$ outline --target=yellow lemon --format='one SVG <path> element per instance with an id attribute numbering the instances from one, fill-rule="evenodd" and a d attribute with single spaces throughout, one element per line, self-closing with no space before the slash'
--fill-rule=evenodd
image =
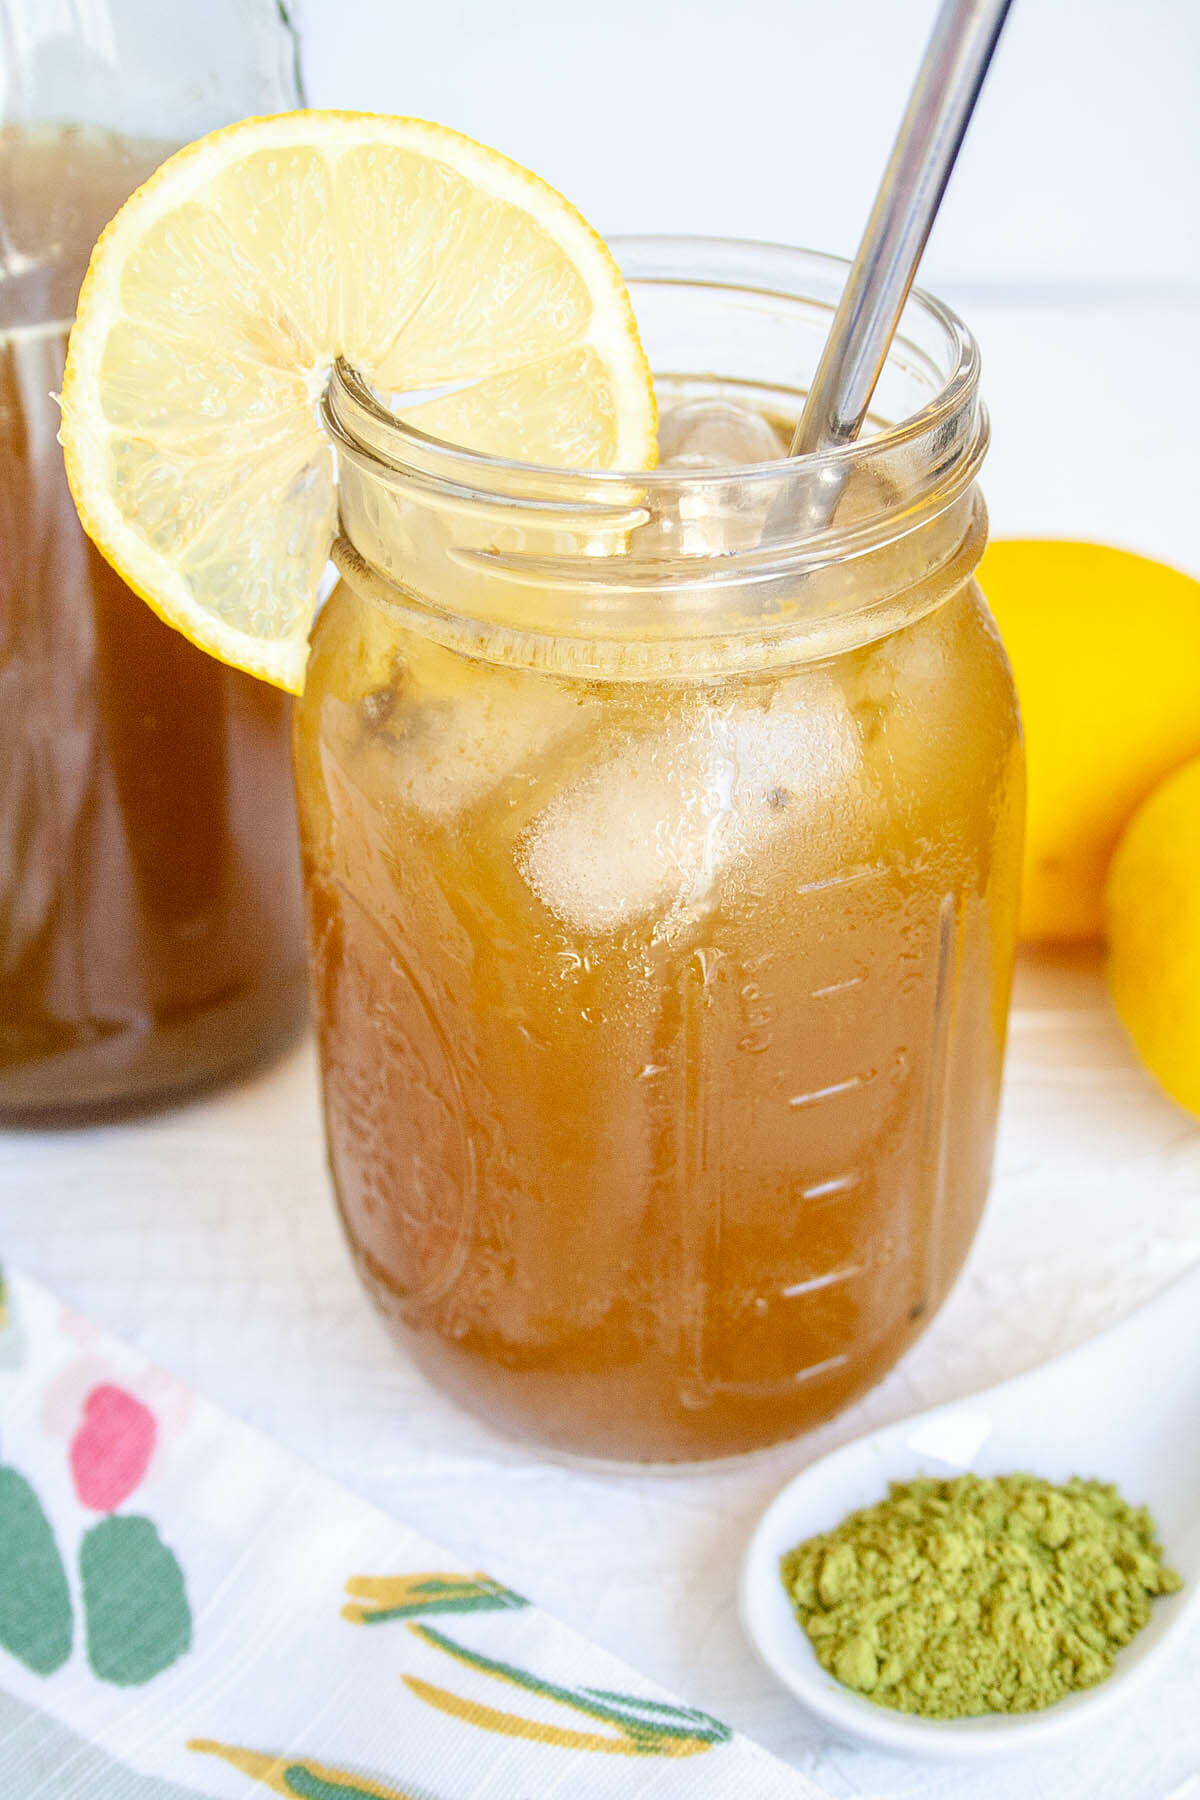
<path id="1" fill-rule="evenodd" d="M 1021 936 L 1028 940 L 1067 941 L 1098 937 L 1103 930 L 1103 884 L 1116 838 L 1141 800 L 1170 772 L 1200 750 L 1200 583 L 1163 564 L 1112 547 L 1069 541 L 998 540 L 988 547 L 979 575 L 1013 665 L 1025 728 L 1028 765 L 1027 834 L 1021 908 Z"/>
<path id="2" fill-rule="evenodd" d="M 1161 784 L 1137 811 L 1119 841 L 1110 870 L 1106 893 L 1109 946 L 1109 981 L 1117 1010 L 1142 1059 L 1169 1094 L 1200 1115 L 1200 758 L 1195 758 Z"/>
<path id="3" fill-rule="evenodd" d="M 429 434 L 510 459 L 583 468 L 650 466 L 656 457 L 654 389 L 624 284 L 608 249 L 560 194 L 508 159 L 449 129 L 413 119 L 314 111 L 244 121 L 192 144 L 168 160 L 124 206 L 98 242 L 78 302 L 63 384 L 61 433 L 69 482 L 85 529 L 125 580 L 169 623 L 219 658 L 297 692 L 303 684 L 308 632 L 336 523 L 334 459 L 315 406 L 335 358 L 344 357 L 382 394 L 414 396 L 400 411 Z"/>

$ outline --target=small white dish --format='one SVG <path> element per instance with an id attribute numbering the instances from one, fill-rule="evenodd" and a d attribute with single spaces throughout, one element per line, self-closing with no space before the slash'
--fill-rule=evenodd
<path id="1" fill-rule="evenodd" d="M 906 1756 L 962 1762 L 1040 1749 L 1089 1728 L 1125 1707 L 1196 1618 L 1200 1588 L 1200 1269 L 1181 1278 L 1121 1323 L 1038 1369 L 996 1387 L 868 1434 L 811 1464 L 787 1485 L 761 1517 L 744 1560 L 740 1596 L 743 1627 L 768 1668 L 813 1712 L 842 1735 Z M 889 1483 L 925 1475 L 945 1479 L 970 1471 L 986 1476 L 1025 1471 L 1059 1482 L 1078 1475 L 1116 1483 L 1126 1500 L 1151 1507 L 1167 1561 L 1184 1579 L 1182 1592 L 1155 1600 L 1151 1623 L 1118 1654 L 1113 1676 L 1040 1712 L 945 1721 L 922 1719 L 873 1704 L 835 1681 L 820 1665 L 786 1595 L 779 1569 L 781 1555 L 803 1540 L 835 1527 L 848 1513 L 885 1497 Z"/>

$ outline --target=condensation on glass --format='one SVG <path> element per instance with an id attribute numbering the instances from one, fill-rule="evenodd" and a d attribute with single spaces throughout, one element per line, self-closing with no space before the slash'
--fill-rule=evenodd
<path id="1" fill-rule="evenodd" d="M 651 475 L 531 471 L 448 448 L 396 423 L 344 368 L 326 400 L 342 468 L 341 582 L 321 617 L 294 740 L 328 1143 L 341 1212 L 361 1277 L 420 1365 L 490 1420 L 568 1452 L 627 1461 L 688 1460 L 742 1452 L 804 1430 L 844 1406 L 893 1364 L 941 1304 L 972 1240 L 988 1187 L 1014 941 L 1024 769 L 1010 669 L 973 576 L 986 528 L 975 479 L 987 440 L 973 342 L 945 308 L 914 297 L 880 389 L 871 438 L 841 453 L 850 473 L 833 523 L 805 533 L 806 492 L 830 470 L 780 459 L 845 269 L 830 259 L 758 248 L 657 242 L 626 246 L 626 271 L 659 387 L 663 464 Z"/>
<path id="2" fill-rule="evenodd" d="M 302 914 L 288 756 L 289 704 L 285 697 L 211 660 L 161 623 L 103 561 L 79 528 L 63 473 L 55 403 L 76 296 L 95 237 L 126 197 L 178 143 L 247 113 L 280 110 L 299 103 L 296 38 L 276 0 L 197 0 L 166 6 L 154 0 L 0 0 L 0 859 L 0 1118 L 56 1120 L 151 1102 L 251 1065 L 287 1041 L 303 1018 Z"/>

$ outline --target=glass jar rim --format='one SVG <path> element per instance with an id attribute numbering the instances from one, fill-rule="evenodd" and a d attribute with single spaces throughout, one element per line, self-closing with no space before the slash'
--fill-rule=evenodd
<path id="1" fill-rule="evenodd" d="M 975 338 L 954 310 L 922 287 L 913 286 L 889 354 L 892 363 L 900 352 L 919 357 L 940 382 L 930 397 L 895 421 L 883 423 L 851 442 L 794 459 L 789 456 L 703 468 L 678 467 L 581 469 L 505 458 L 440 439 L 393 412 L 344 358 L 336 361 L 323 401 L 324 422 L 336 441 L 387 466 L 406 468 L 418 464 L 423 474 L 480 492 L 513 481 L 549 492 L 566 482 L 583 485 L 599 499 L 609 489 L 684 487 L 694 490 L 734 480 L 766 484 L 801 466 L 811 478 L 836 478 L 871 459 L 889 455 L 947 427 L 977 393 L 981 359 Z M 831 317 L 851 262 L 834 254 L 763 241 L 711 236 L 618 235 L 607 241 L 631 287 L 654 281 L 717 288 L 821 306 Z M 940 333 L 945 354 L 938 372 L 930 356 L 906 334 L 915 319 Z M 829 290 L 827 301 L 813 300 L 814 277 Z M 985 425 L 971 472 L 975 473 L 987 444 Z"/>
<path id="2" fill-rule="evenodd" d="M 485 656 L 520 661 L 536 637 L 540 655 L 603 673 L 700 667 L 700 653 L 732 670 L 808 655 L 829 654 L 933 608 L 968 579 L 981 553 L 987 523 L 975 479 L 989 440 L 974 339 L 949 308 L 920 292 L 911 296 L 880 383 L 870 435 L 819 456 L 633 470 L 584 470 L 514 462 L 442 442 L 391 412 L 351 368 L 339 364 L 325 393 L 324 417 L 339 460 L 340 535 L 333 558 L 340 571 L 393 606 L 421 606 L 427 631 L 444 629 Z M 845 261 L 784 247 L 713 239 L 616 239 L 660 396 L 741 401 L 777 425 L 800 406 L 844 284 Z"/>

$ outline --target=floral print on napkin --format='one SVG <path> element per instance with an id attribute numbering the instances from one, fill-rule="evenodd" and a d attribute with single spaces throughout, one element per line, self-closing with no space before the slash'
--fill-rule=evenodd
<path id="1" fill-rule="evenodd" d="M 18 1275 L 0 1293 L 0 1797 L 19 1800 L 70 1793 L 91 1800 L 235 1800 L 276 1793 L 294 1800 L 537 1800 L 553 1791 L 580 1800 L 814 1800 L 818 1790 L 706 1713 L 666 1695 L 486 1574 L 455 1568 L 445 1554 L 170 1380 Z"/>
<path id="2" fill-rule="evenodd" d="M 101 1383 L 87 1392 L 68 1453 L 75 1494 L 84 1509 L 103 1515 L 81 1533 L 76 1544 L 78 1597 L 88 1662 L 96 1678 L 121 1686 L 137 1686 L 153 1679 L 189 1648 L 191 1619 L 180 1565 L 149 1518 L 116 1512 L 144 1478 L 158 1433 L 154 1415 L 134 1396 L 115 1384 Z M 0 1463 L 0 1645 L 34 1673 L 49 1677 L 70 1658 L 75 1634 L 74 1606 L 64 1561 L 54 1530 L 33 1484 L 20 1469 Z"/>

